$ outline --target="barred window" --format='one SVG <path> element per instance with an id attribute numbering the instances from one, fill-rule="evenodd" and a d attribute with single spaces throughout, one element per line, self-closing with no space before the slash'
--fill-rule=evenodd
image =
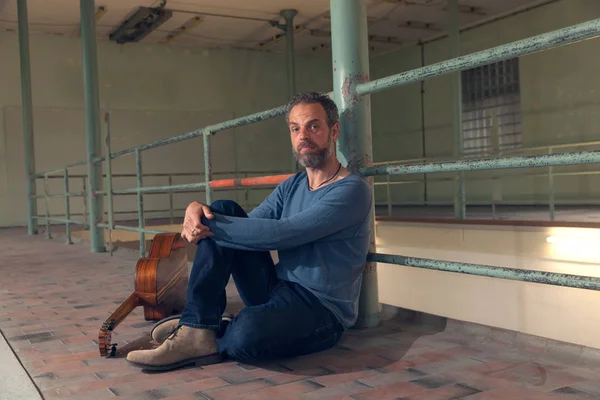
<path id="1" fill-rule="evenodd" d="M 471 69 L 462 72 L 463 132 L 463 138 L 464 154 L 481 153 L 493 153 L 504 150 L 522 147 L 521 107 L 520 103 L 519 58 L 514 58 Z"/>

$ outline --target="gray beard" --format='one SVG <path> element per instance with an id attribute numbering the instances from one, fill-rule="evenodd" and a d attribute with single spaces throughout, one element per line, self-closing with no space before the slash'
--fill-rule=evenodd
<path id="1" fill-rule="evenodd" d="M 300 165 L 306 168 L 317 168 L 325 165 L 328 160 L 331 156 L 333 152 L 333 147 L 330 142 L 327 148 L 323 148 L 319 149 L 312 153 L 308 154 L 298 154 L 294 148 L 293 152 L 297 160 Z"/>

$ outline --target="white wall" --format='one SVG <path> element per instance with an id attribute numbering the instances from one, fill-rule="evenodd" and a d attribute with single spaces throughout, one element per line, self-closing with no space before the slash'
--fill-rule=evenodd
<path id="1" fill-rule="evenodd" d="M 600 61 L 600 40 L 594 39 L 526 56 L 520 58 L 520 70 L 523 140 L 525 146 L 534 146 L 600 140 L 600 101 L 598 95 L 600 88 L 596 66 Z M 399 160 L 423 156 L 420 94 L 420 83 L 416 83 L 372 96 L 374 137 L 379 139 L 375 144 L 375 161 Z M 467 54 L 600 17 L 600 2 L 593 0 L 563 0 L 461 33 L 461 53 Z M 424 98 L 426 157 L 452 157 L 452 122 L 450 75 L 426 80 Z M 547 172 L 541 169 L 531 170 L 509 170 L 516 178 L 502 180 L 504 200 L 524 202 L 535 201 L 542 203 L 547 201 L 548 186 L 546 177 L 532 178 L 517 177 L 525 172 Z M 600 175 L 575 177 L 559 177 L 555 180 L 557 198 L 574 201 L 598 198 L 600 187 Z M 372 79 L 419 67 L 421 62 L 419 49 L 413 47 L 379 57 L 371 61 Z M 450 48 L 447 40 L 440 40 L 425 45 L 425 66 L 450 58 Z M 419 201 L 423 199 L 424 184 L 394 186 L 394 201 Z M 488 181 L 467 183 L 468 201 L 491 201 L 492 184 Z M 446 202 L 453 200 L 452 183 L 428 183 L 429 201 Z M 568 171 L 588 169 L 593 167 L 556 168 L 555 171 Z M 377 189 L 377 200 L 385 201 L 385 188 Z M 467 174 L 472 177 L 490 176 L 488 172 Z M 447 176 L 442 174 L 427 174 L 432 179 Z M 410 176 L 406 179 L 423 178 L 418 176 Z M 561 151 L 572 151 L 568 148 Z"/>
<path id="2" fill-rule="evenodd" d="M 288 102 L 285 57 L 259 52 L 235 50 L 223 51 L 139 44 L 121 46 L 101 40 L 98 45 L 100 99 L 102 108 L 108 101 L 112 112 L 111 121 L 112 151 L 118 150 L 191 131 L 210 124 L 276 107 Z M 31 36 L 31 52 L 36 170 L 41 172 L 85 159 L 85 124 L 81 46 L 79 39 L 41 36 Z M 0 226 L 23 225 L 26 221 L 19 57 L 17 34 L 2 32 L 0 36 L 0 176 Z M 214 171 L 291 171 L 292 154 L 283 117 L 249 126 L 219 133 L 212 140 L 212 159 Z M 144 172 L 204 172 L 202 138 L 192 140 L 143 153 Z M 330 91 L 332 85 L 330 57 L 296 57 L 297 90 Z M 133 155 L 114 161 L 113 173 L 135 173 Z M 145 196 L 145 207 L 155 209 L 168 207 L 168 195 Z M 136 210 L 136 197 L 117 197 L 115 204 L 116 210 Z M 175 207 L 184 207 L 190 199 L 205 197 L 200 194 L 175 195 Z M 63 199 L 51 200 L 50 208 L 53 215 L 64 212 Z M 115 188 L 136 186 L 134 178 L 115 180 Z M 146 179 L 145 185 L 167 185 L 167 178 Z M 83 212 L 82 199 L 73 199 L 72 204 L 73 212 Z M 62 193 L 62 180 L 55 180 L 51 186 L 52 192 Z M 193 179 L 176 178 L 173 183 L 202 182 L 204 177 Z M 81 190 L 80 180 L 72 180 L 70 191 Z M 38 203 L 38 214 L 45 213 L 44 203 L 41 199 Z M 265 193 L 257 190 L 254 195 L 259 202 Z M 85 168 L 74 168 L 69 173 L 85 173 Z M 236 197 L 231 193 L 220 192 L 214 196 Z M 39 181 L 38 193 L 43 193 L 43 187 Z"/>
<path id="3" fill-rule="evenodd" d="M 600 321 L 588 312 L 600 307 L 600 298 L 597 291 L 440 271 L 378 263 L 379 300 L 383 303 L 463 321 L 467 321 L 600 349 Z M 417 225 L 377 221 L 377 251 L 381 253 L 396 254 L 412 257 L 505 267 L 515 269 L 599 277 L 598 265 L 600 257 L 596 249 L 600 233 L 598 229 L 569 228 L 469 226 L 425 224 Z"/>

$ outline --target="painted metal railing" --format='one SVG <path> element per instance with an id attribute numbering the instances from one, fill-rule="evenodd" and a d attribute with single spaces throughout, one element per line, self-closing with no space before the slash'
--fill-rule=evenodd
<path id="1" fill-rule="evenodd" d="M 51 238 L 51 222 L 65 224 L 66 239 L 68 244 L 72 243 L 70 225 L 80 225 L 89 230 L 87 199 L 88 201 L 87 184 L 88 174 L 70 174 L 66 167 L 61 174 L 60 171 L 48 171 L 38 174 L 37 179 L 43 179 L 44 194 L 31 196 L 35 199 L 43 199 L 45 204 L 45 215 L 36 215 L 33 219 L 45 221 L 45 233 L 47 238 Z M 254 187 L 247 185 L 255 179 L 252 175 L 276 174 L 282 174 L 286 171 L 272 171 L 222 171 L 213 173 L 213 175 L 233 176 L 242 175 L 241 181 L 244 183 L 245 199 L 239 203 L 246 209 L 252 205 L 248 201 L 248 191 Z M 173 191 L 167 190 L 165 191 L 152 191 L 147 194 L 169 194 L 169 207 L 164 209 L 144 209 L 144 213 L 168 213 L 169 224 L 174 224 L 175 212 L 185 211 L 185 208 L 178 208 L 174 207 Z M 180 177 L 203 177 L 204 173 L 183 172 L 179 173 L 144 173 L 142 178 L 167 178 L 169 186 L 172 186 L 173 178 Z M 50 215 L 49 206 L 50 200 L 56 198 L 64 198 L 64 214 L 56 214 Z M 49 181 L 58 179 L 63 180 L 63 193 L 49 193 Z M 75 197 L 83 199 L 83 213 L 72 213 L 70 199 Z M 109 209 L 105 214 L 109 220 L 114 220 L 114 216 L 120 214 L 129 214 L 139 213 L 139 210 L 119 210 Z M 214 181 L 211 187 L 215 189 L 230 189 L 230 178 Z M 82 191 L 70 192 L 71 180 L 81 180 Z M 138 178 L 135 174 L 111 174 L 111 181 L 120 178 Z M 122 191 L 112 190 L 113 193 L 130 194 L 137 194 L 137 191 L 126 190 Z M 203 189 L 199 190 L 191 189 L 185 193 L 205 193 Z M 83 221 L 70 218 L 76 216 L 83 216 Z M 103 175 L 103 180 L 108 181 L 108 175 Z M 124 226 L 125 231 L 133 228 Z M 98 192 L 108 194 L 108 190 Z M 273 186 L 267 184 L 264 186 Z"/>
<path id="2" fill-rule="evenodd" d="M 559 204 L 582 205 L 600 205 L 600 201 L 584 201 L 562 200 L 556 198 L 555 187 L 555 177 L 568 176 L 587 176 L 600 175 L 600 170 L 594 171 L 584 171 L 556 172 L 552 166 L 548 166 L 547 172 L 531 172 L 518 174 L 518 178 L 531 177 L 548 177 L 548 206 L 549 220 L 554 222 L 556 214 L 555 206 Z M 600 148 L 600 141 L 586 141 L 582 142 L 537 146 L 530 146 L 511 149 L 500 149 L 490 153 L 471 153 L 461 156 L 462 160 L 476 159 L 485 156 L 497 157 L 504 155 L 534 153 L 551 154 L 555 153 L 560 149 L 588 147 Z M 377 186 L 385 186 L 386 192 L 386 203 L 388 215 L 392 216 L 394 205 L 444 205 L 448 202 L 420 201 L 395 203 L 392 196 L 391 187 L 395 185 L 426 185 L 436 182 L 453 182 L 454 178 L 433 178 L 391 181 L 390 175 L 386 175 L 386 180 L 373 183 Z M 511 202 L 501 200 L 503 188 L 502 183 L 502 178 L 515 178 L 512 174 L 496 174 L 490 177 L 465 177 L 465 182 L 487 181 L 491 180 L 495 183 L 490 202 L 468 202 L 472 205 L 490 205 L 492 209 L 492 218 L 495 218 L 496 205 L 511 204 Z M 444 161 L 441 157 L 421 157 L 417 158 L 376 162 L 372 166 L 400 165 L 437 162 Z M 515 201 L 514 204 L 523 204 L 527 201 Z"/>
<path id="3" fill-rule="evenodd" d="M 44 194 L 34 196 L 35 199 L 43 199 L 45 203 L 45 215 L 38 215 L 33 218 L 45 221 L 45 233 L 47 238 L 51 238 L 51 222 L 65 224 L 66 240 L 68 244 L 72 243 L 70 225 L 80 225 L 87 229 L 90 227 L 88 219 L 87 204 L 87 193 L 86 189 L 87 175 L 83 174 L 75 174 L 69 175 L 66 168 L 62 176 L 46 173 L 43 177 Z M 213 181 L 211 186 L 214 190 L 223 189 L 232 189 L 231 185 L 234 180 L 238 179 L 243 183 L 242 187 L 233 187 L 233 189 L 243 189 L 245 193 L 245 198 L 239 202 L 244 209 L 250 209 L 258 204 L 249 203 L 249 191 L 258 188 L 276 187 L 278 177 L 273 184 L 263 180 L 263 176 L 249 177 L 249 175 L 269 174 L 269 176 L 279 176 L 274 174 L 284 174 L 286 171 L 254 171 L 250 173 L 243 171 L 214 172 L 213 175 L 243 175 L 243 178 L 230 178 Z M 396 185 L 409 185 L 439 182 L 453 182 L 453 178 L 430 178 L 426 180 L 411 180 L 374 182 L 375 186 L 386 186 L 386 203 L 375 203 L 376 207 L 386 206 L 388 216 L 393 216 L 393 207 L 409 205 L 446 205 L 447 202 L 420 201 L 394 203 L 390 188 Z M 583 176 L 600 175 L 600 171 L 550 172 L 544 173 L 530 173 L 517 175 L 497 174 L 492 177 L 465 177 L 466 182 L 472 182 L 492 180 L 499 183 L 498 189 L 502 191 L 501 180 L 508 177 L 548 177 L 551 181 L 554 177 L 567 176 Z M 169 208 L 149 209 L 144 207 L 144 214 L 168 213 L 168 224 L 174 224 L 176 212 L 182 212 L 186 209 L 174 207 L 173 191 L 165 191 L 151 191 L 146 194 L 169 194 Z M 600 205 L 600 201 L 578 201 L 557 199 L 553 191 L 549 191 L 550 220 L 554 220 L 553 210 L 554 206 L 559 204 L 580 205 Z M 160 177 L 167 178 L 170 187 L 174 177 L 201 177 L 204 173 L 184 173 L 149 173 L 143 174 L 143 178 L 153 178 Z M 472 201 L 468 205 L 491 205 L 493 218 L 495 218 L 495 206 L 513 204 L 519 205 L 528 203 L 524 201 L 511 201 L 495 200 L 493 192 L 490 203 Z M 49 201 L 54 198 L 64 198 L 64 214 L 49 214 Z M 59 179 L 63 181 L 64 189 L 63 193 L 49 193 L 48 184 L 52 179 Z M 71 208 L 70 197 L 83 199 L 83 213 L 72 213 Z M 109 220 L 114 220 L 115 215 L 129 215 L 138 213 L 138 210 L 122 210 L 116 211 L 112 209 L 105 213 Z M 82 190 L 75 192 L 69 192 L 70 183 L 72 179 L 81 180 Z M 114 225 L 114 230 L 126 230 L 138 232 L 138 229 L 123 225 Z M 136 178 L 136 174 L 112 174 L 112 179 L 123 178 Z M 584 142 L 580 143 L 569 144 L 569 148 L 581 145 L 600 144 L 600 142 Z M 204 190 L 189 189 L 185 193 L 204 193 Z M 412 160 L 397 160 L 392 163 L 406 163 L 416 161 Z M 261 183 L 260 187 L 252 186 L 258 177 Z M 122 194 L 137 194 L 137 191 L 125 190 Z M 375 163 L 373 165 L 389 165 L 390 161 Z M 112 253 L 112 238 L 109 236 L 109 245 Z M 76 216 L 82 216 L 83 220 L 70 219 Z M 551 146 L 540 146 L 535 149 L 544 149 Z M 155 230 L 148 230 L 144 233 L 159 232 Z M 104 174 L 103 179 L 109 178 Z M 387 179 L 392 175 L 386 175 Z"/>
<path id="4" fill-rule="evenodd" d="M 361 97 L 403 85 L 509 58 L 521 56 L 595 37 L 600 36 L 600 20 L 594 20 L 497 47 L 371 81 L 365 81 L 361 73 L 367 50 L 362 44 L 360 34 L 366 36 L 366 8 L 364 3 L 357 0 L 331 0 L 333 58 L 338 62 L 334 77 L 334 97 L 339 104 L 345 132 L 360 143 L 349 147 L 350 152 L 369 146 L 365 154 L 371 153 L 370 144 L 358 127 L 347 125 L 364 124 L 366 118 L 363 113 L 371 111 L 361 101 Z M 91 160 L 95 165 L 104 162 L 107 173 L 107 191 L 94 193 L 90 200 L 93 204 L 98 202 L 97 196 L 108 196 L 110 210 L 113 196 L 134 193 L 138 196 L 138 227 L 126 227 L 140 234 L 140 248 L 143 253 L 145 233 L 157 233 L 144 227 L 143 193 L 170 191 L 175 192 L 201 188 L 205 190 L 207 203 L 211 202 L 211 189 L 218 187 L 237 187 L 279 183 L 290 175 L 271 176 L 254 179 L 250 183 L 235 179 L 216 181 L 212 180 L 210 137 L 222 130 L 247 125 L 270 118 L 282 116 L 285 110 L 284 106 L 213 125 L 182 135 L 114 153 L 110 152 L 110 139 L 106 143 L 106 157 L 96 157 Z M 513 280 L 554 284 L 571 287 L 600 290 L 600 278 L 505 268 L 407 257 L 400 255 L 381 254 L 371 251 L 367 258 L 359 318 L 368 326 L 377 323 L 377 297 L 376 276 L 370 262 L 380 262 Z M 588 151 L 556 154 L 447 161 L 409 165 L 369 165 L 356 168 L 349 167 L 364 177 L 413 174 L 559 166 L 600 163 L 600 151 Z M 142 161 L 142 151 L 193 138 L 202 135 L 204 144 L 205 180 L 201 183 L 149 187 L 143 186 Z M 111 161 L 116 158 L 135 153 L 137 185 L 134 189 L 112 190 Z M 91 237 L 93 251 L 97 251 L 103 237 L 99 235 L 102 228 L 117 229 L 109 211 L 109 224 L 100 223 L 90 214 L 90 230 L 97 233 Z M 348 46 L 356 46 L 355 64 L 347 51 Z M 344 110 L 357 111 L 351 117 Z M 346 81 L 350 76 L 354 81 Z"/>
<path id="5" fill-rule="evenodd" d="M 86 188 L 87 174 L 69 174 L 66 167 L 60 175 L 51 175 L 61 171 L 47 171 L 37 174 L 44 183 L 44 194 L 34 196 L 35 199 L 44 199 L 46 211 L 44 216 L 34 216 L 39 220 L 45 221 L 45 235 L 51 237 L 51 222 L 65 224 L 67 243 L 72 243 L 70 224 L 81 225 L 85 228 L 89 228 L 87 205 L 87 192 Z M 468 205 L 492 205 L 492 218 L 496 218 L 496 206 L 510 204 L 523 204 L 528 202 L 520 201 L 512 202 L 495 199 L 495 195 L 502 197 L 502 178 L 547 177 L 549 182 L 548 200 L 549 220 L 553 221 L 555 216 L 555 205 L 561 204 L 590 205 L 600 205 L 600 201 L 578 201 L 557 199 L 554 190 L 554 178 L 564 176 L 587 176 L 600 175 L 600 171 L 555 172 L 552 167 L 548 167 L 548 172 L 519 174 L 518 176 L 507 174 L 496 174 L 492 177 L 465 177 L 465 182 L 493 181 L 495 186 L 489 203 L 472 201 Z M 393 216 L 393 206 L 414 205 L 444 205 L 448 202 L 419 201 L 394 203 L 391 191 L 392 186 L 403 185 L 430 184 L 436 182 L 453 182 L 453 178 L 436 178 L 390 181 L 390 175 L 386 175 L 387 180 L 383 182 L 374 182 L 374 186 L 386 186 L 386 203 L 376 203 L 376 207 L 386 205 L 388 216 Z M 596 147 L 600 145 L 600 141 L 586 141 L 588 142 L 567 143 L 556 145 L 534 146 L 498 151 L 494 155 L 537 152 L 552 153 L 561 148 Z M 241 206 L 248 209 L 255 205 L 248 202 L 248 192 L 257 187 L 251 186 L 254 179 L 248 175 L 258 176 L 265 175 L 285 174 L 286 171 L 226 171 L 214 172 L 213 176 L 236 176 L 243 176 L 245 199 L 240 202 Z M 168 213 L 169 224 L 174 224 L 175 212 L 183 212 L 186 208 L 174 208 L 173 191 L 152 190 L 146 194 L 169 194 L 169 207 L 162 209 L 152 209 L 144 208 L 144 214 Z M 174 177 L 203 177 L 205 172 L 181 172 L 179 173 L 143 173 L 142 178 L 167 178 L 169 187 L 182 187 L 172 185 Z M 408 159 L 372 163 L 375 167 L 393 164 L 406 164 L 418 162 L 428 163 L 440 161 L 440 158 L 414 158 Z M 54 198 L 64 198 L 64 214 L 50 215 L 48 210 L 49 201 Z M 51 179 L 61 179 L 64 183 L 64 193 L 49 193 L 48 184 Z M 70 198 L 82 197 L 84 213 L 80 214 L 71 213 Z M 125 214 L 129 215 L 140 212 L 136 210 L 110 210 L 104 214 L 114 221 L 114 215 Z M 231 187 L 231 178 L 217 181 L 210 186 L 214 189 Z M 82 191 L 69 192 L 71 179 L 81 180 Z M 112 179 L 137 178 L 136 174 L 111 173 Z M 137 194 L 137 190 L 126 189 L 121 191 L 113 189 L 113 193 L 126 194 Z M 137 232 L 137 228 L 128 227 L 123 225 L 115 225 L 115 229 L 133 230 Z M 204 193 L 203 187 L 199 190 L 193 189 L 186 190 L 187 193 Z M 72 216 L 83 216 L 83 221 L 71 219 Z M 476 156 L 470 153 L 462 159 L 472 159 Z M 274 187 L 276 183 L 270 184 L 266 183 L 261 187 Z M 109 236 L 109 244 L 112 254 L 112 238 Z M 108 182 L 108 174 L 102 177 Z M 157 232 L 155 230 L 149 230 L 145 233 Z M 81 165 L 76 162 L 73 166 Z"/>

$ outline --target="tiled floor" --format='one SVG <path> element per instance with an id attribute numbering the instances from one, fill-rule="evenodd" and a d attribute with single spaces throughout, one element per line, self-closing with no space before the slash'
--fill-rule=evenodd
<path id="1" fill-rule="evenodd" d="M 600 398 L 600 371 L 576 365 L 559 364 L 542 355 L 535 357 L 518 349 L 457 335 L 458 330 L 411 325 L 391 313 L 387 314 L 381 326 L 372 330 L 350 331 L 337 348 L 319 354 L 257 366 L 242 365 L 232 362 L 159 374 L 146 374 L 127 364 L 122 357 L 107 359 L 100 357 L 97 348 L 97 336 L 100 325 L 133 290 L 133 274 L 137 257 L 135 251 L 118 251 L 112 258 L 105 254 L 91 254 L 88 242 L 66 246 L 61 239 L 47 240 L 42 236 L 28 237 L 23 229 L 4 229 L 0 234 L 0 328 L 46 399 L 81 399 L 90 400 L 115 398 L 144 400 L 149 399 L 308 399 L 525 399 Z M 140 307 L 117 328 L 112 340 L 127 348 L 148 345 L 149 322 L 144 322 Z M 231 300 L 240 304 L 232 291 Z"/>

